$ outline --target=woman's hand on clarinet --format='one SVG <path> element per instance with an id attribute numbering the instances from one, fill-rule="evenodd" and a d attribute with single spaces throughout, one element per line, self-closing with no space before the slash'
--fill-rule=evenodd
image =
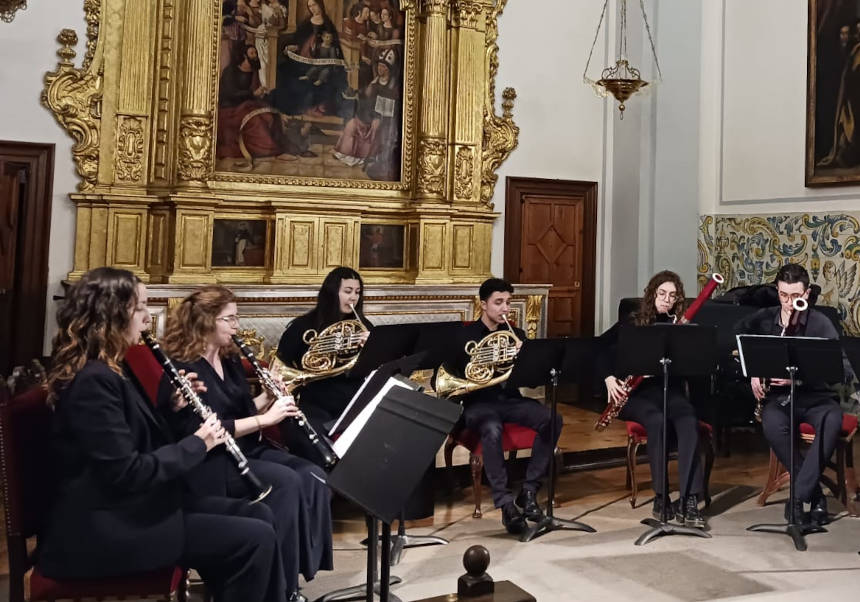
<path id="1" fill-rule="evenodd" d="M 179 374 L 187 380 L 195 393 L 199 394 L 207 391 L 207 389 L 204 382 L 198 379 L 197 373 L 193 372 L 186 373 L 185 370 L 179 370 Z M 171 399 L 171 411 L 176 412 L 187 406 L 187 402 L 179 390 L 176 390 Z"/>
<path id="2" fill-rule="evenodd" d="M 765 397 L 766 393 L 764 387 L 764 382 L 761 378 L 757 377 L 751 377 L 751 385 L 752 391 L 754 396 L 757 401 L 761 401 Z"/>
<path id="3" fill-rule="evenodd" d="M 196 436 L 203 440 L 207 452 L 224 442 L 227 435 L 226 431 L 219 420 L 216 414 L 213 413 L 205 420 L 194 434 Z"/>
<path id="4" fill-rule="evenodd" d="M 296 405 L 292 396 L 285 396 L 276 400 L 268 410 L 259 417 L 262 426 L 266 427 L 278 424 L 286 418 L 293 418 L 300 415 L 300 411 Z"/>
<path id="5" fill-rule="evenodd" d="M 610 400 L 617 403 L 626 400 L 627 394 L 622 383 L 614 376 L 608 376 L 605 380 L 608 395 Z"/>

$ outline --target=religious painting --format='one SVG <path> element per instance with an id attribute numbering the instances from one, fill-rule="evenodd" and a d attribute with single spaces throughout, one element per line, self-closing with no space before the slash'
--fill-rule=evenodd
<path id="1" fill-rule="evenodd" d="M 368 181 L 393 182 L 401 180 L 401 159 L 405 13 L 399 9 L 400 0 L 222 0 L 216 128 L 215 167 L 218 172 Z"/>
<path id="2" fill-rule="evenodd" d="M 213 226 L 212 255 L 212 267 L 265 267 L 266 263 L 267 220 L 215 219 Z"/>
<path id="3" fill-rule="evenodd" d="M 860 0 L 809 0 L 806 172 L 806 186 L 860 183 L 860 130 L 856 123 L 856 117 L 860 112 Z"/>
<path id="4" fill-rule="evenodd" d="M 404 236 L 405 226 L 401 225 L 379 224 L 362 224 L 360 231 L 359 268 L 375 268 L 404 269 Z"/>

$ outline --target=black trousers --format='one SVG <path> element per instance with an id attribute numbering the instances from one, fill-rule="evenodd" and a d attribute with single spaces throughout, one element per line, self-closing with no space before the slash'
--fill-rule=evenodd
<path id="1" fill-rule="evenodd" d="M 263 482 L 272 486 L 272 491 L 257 505 L 264 508 L 277 536 L 281 553 L 282 567 L 288 593 L 298 590 L 298 577 L 301 572 L 308 579 L 312 579 L 318 568 L 331 569 L 331 520 L 327 486 L 313 475 L 320 469 L 311 463 L 280 450 L 260 446 L 246 452 L 251 469 Z M 247 485 L 236 470 L 229 472 L 227 487 L 227 496 L 243 497 L 247 495 Z M 320 498 L 325 498 L 325 504 L 316 504 Z"/>
<path id="2" fill-rule="evenodd" d="M 288 599 L 277 536 L 271 522 L 269 509 L 260 504 L 253 505 L 244 500 L 220 497 L 204 497 L 187 500 L 184 516 L 184 549 L 179 563 L 198 571 L 217 602 L 256 600 L 268 602 L 282 602 Z"/>
<path id="3" fill-rule="evenodd" d="M 668 424 L 670 431 L 670 443 L 673 435 L 677 443 L 681 496 L 700 495 L 703 491 L 703 476 L 698 451 L 698 420 L 694 407 L 678 388 L 670 388 L 668 393 Z M 662 454 L 663 428 L 663 388 L 655 383 L 646 383 L 633 393 L 619 414 L 619 418 L 640 423 L 645 427 L 648 436 L 647 453 L 651 470 L 652 487 L 656 493 L 662 493 L 662 485 L 665 478 Z"/>
<path id="4" fill-rule="evenodd" d="M 815 429 L 815 439 L 803 458 L 801 453 L 799 440 L 795 446 L 795 496 L 802 501 L 811 501 L 813 495 L 820 491 L 819 480 L 825 464 L 834 451 L 841 428 L 842 420 L 842 411 L 836 400 L 825 400 L 809 407 L 795 406 L 797 427 L 802 421 L 811 424 Z M 789 434 L 790 418 L 788 406 L 782 406 L 777 400 L 765 402 L 762 412 L 762 424 L 764 435 L 777 457 L 788 468 L 790 459 L 790 445 Z M 795 434 L 799 439 L 799 429 Z"/>
<path id="5" fill-rule="evenodd" d="M 467 404 L 463 413 L 463 420 L 466 427 L 480 434 L 483 451 L 484 469 L 491 488 L 495 507 L 500 507 L 515 499 L 508 484 L 508 477 L 502 444 L 503 423 L 515 423 L 535 430 L 537 434 L 535 438 L 523 488 L 537 491 L 543 478 L 547 472 L 548 464 L 562 429 L 562 418 L 558 415 L 554 429 L 552 428 L 549 408 L 532 399 L 512 397 L 500 397 L 490 400 L 476 400 Z"/>

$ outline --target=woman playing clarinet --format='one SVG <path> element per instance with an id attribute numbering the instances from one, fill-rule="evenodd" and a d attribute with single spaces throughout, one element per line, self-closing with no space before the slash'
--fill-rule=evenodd
<path id="1" fill-rule="evenodd" d="M 163 347 L 179 368 L 196 373 L 205 386 L 200 398 L 219 415 L 225 428 L 231 433 L 248 459 L 252 469 L 262 481 L 272 485 L 272 492 L 262 500 L 270 508 L 280 543 L 285 577 L 291 598 L 299 601 L 298 577 L 300 573 L 309 581 L 317 571 L 332 569 L 330 493 L 325 482 L 325 472 L 312 463 L 269 445 L 261 438 L 260 430 L 278 424 L 286 418 L 298 416 L 298 410 L 290 398 L 275 400 L 268 391 L 252 398 L 242 364 L 232 338 L 237 332 L 239 320 L 236 298 L 230 290 L 221 286 L 205 286 L 186 297 L 168 318 Z M 247 496 L 247 487 L 225 454 L 215 454 L 189 475 L 188 484 L 191 490 L 200 495 Z M 159 404 L 175 433 L 181 434 L 193 428 L 198 419 L 186 408 L 177 412 L 168 410 L 171 391 L 164 380 L 159 393 Z"/>
<path id="2" fill-rule="evenodd" d="M 146 288 L 131 272 L 105 267 L 92 270 L 71 286 L 57 314 L 58 330 L 55 336 L 49 380 L 49 402 L 54 406 L 53 447 L 56 457 L 57 488 L 52 511 L 39 537 L 39 569 L 48 577 L 68 579 L 125 575 L 178 565 L 197 569 L 216 600 L 261 600 L 281 602 L 287 599 L 277 539 L 264 507 L 222 497 L 196 498 L 182 493 L 182 478 L 201 467 L 211 449 L 216 454 L 224 441 L 225 431 L 215 414 L 176 440 L 146 399 L 124 360 L 125 352 L 150 325 Z"/>
<path id="3" fill-rule="evenodd" d="M 659 521 L 665 500 L 661 497 L 664 466 L 661 460 L 663 417 L 663 386 L 660 378 L 647 378 L 629 395 L 621 379 L 629 375 L 617 374 L 613 365 L 622 321 L 618 322 L 599 338 L 603 348 L 598 359 L 598 368 L 605 383 L 609 399 L 617 403 L 624 403 L 618 418 L 639 423 L 645 427 L 648 437 L 647 449 L 655 498 L 653 508 L 653 516 Z M 704 529 L 705 521 L 697 506 L 703 491 L 703 477 L 698 455 L 698 421 L 694 407 L 684 394 L 684 382 L 679 378 L 670 376 L 668 399 L 668 424 L 672 435 L 677 438 L 681 497 L 677 509 L 671 503 L 667 509 L 669 519 L 676 518 L 686 526 Z M 683 313 L 685 301 L 683 285 L 678 275 L 670 271 L 661 271 L 650 279 L 638 310 L 623 322 L 637 326 L 646 326 L 661 323 L 671 323 Z"/>
<path id="4" fill-rule="evenodd" d="M 349 267 L 339 267 L 332 270 L 325 278 L 318 293 L 316 306 L 309 312 L 292 320 L 281 337 L 277 352 L 278 359 L 289 367 L 301 369 L 301 360 L 309 348 L 304 336 L 310 329 L 320 333 L 327 327 L 344 320 L 354 320 L 358 318 L 368 331 L 373 326 L 363 314 L 363 282 L 359 273 Z M 300 408 L 318 433 L 326 433 L 344 410 L 362 383 L 362 379 L 351 377 L 346 373 L 312 382 L 297 391 Z M 290 420 L 282 425 L 289 446 L 295 453 L 320 465 L 324 463 L 318 452 L 306 443 L 306 437 L 302 437 Z M 357 343 L 362 346 L 370 332 L 364 332 Z"/>

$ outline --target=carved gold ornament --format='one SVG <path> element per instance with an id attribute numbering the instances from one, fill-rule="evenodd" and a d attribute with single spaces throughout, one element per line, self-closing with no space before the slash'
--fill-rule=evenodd
<path id="1" fill-rule="evenodd" d="M 184 116 L 180 123 L 180 143 L 179 166 L 178 172 L 181 179 L 187 181 L 201 181 L 206 178 L 209 170 L 212 143 L 211 138 L 211 118 L 204 116 Z"/>
<path id="2" fill-rule="evenodd" d="M 60 59 L 57 69 L 44 75 L 45 87 L 41 97 L 42 104 L 51 110 L 60 124 L 75 141 L 72 151 L 76 169 L 82 179 L 77 188 L 83 192 L 96 186 L 98 174 L 100 127 L 102 92 L 102 77 L 92 65 L 98 36 L 98 4 L 89 2 L 84 6 L 91 12 L 87 12 L 88 30 L 88 50 L 81 68 L 75 68 L 73 63 L 76 53 L 73 47 L 77 45 L 78 37 L 73 29 L 63 29 L 57 37 L 61 47 L 57 52 Z"/>
<path id="3" fill-rule="evenodd" d="M 512 112 L 516 91 L 512 88 L 504 88 L 502 105 L 503 113 L 500 118 L 495 112 L 495 81 L 499 66 L 498 53 L 498 18 L 502 13 L 508 0 L 499 0 L 487 21 L 487 28 L 485 48 L 488 79 L 487 95 L 483 115 L 482 165 L 480 200 L 482 204 L 491 209 L 493 208 L 492 199 L 498 177 L 496 173 L 497 169 L 517 146 L 519 129 L 513 121 Z"/>
<path id="4" fill-rule="evenodd" d="M 467 199 L 471 197 L 473 188 L 474 156 L 474 152 L 471 147 L 461 146 L 457 149 L 455 161 L 455 174 L 454 187 L 455 197 L 459 199 Z"/>
<path id="5" fill-rule="evenodd" d="M 0 20 L 9 23 L 11 23 L 15 16 L 15 13 L 19 10 L 25 10 L 27 7 L 27 0 L 0 0 Z"/>
<path id="6" fill-rule="evenodd" d="M 118 181 L 129 182 L 137 182 L 141 180 L 142 166 L 142 161 L 144 150 L 144 142 L 143 119 L 138 117 L 120 116 L 119 125 L 117 129 L 116 151 L 116 173 Z"/>
<path id="7" fill-rule="evenodd" d="M 445 141 L 441 139 L 426 138 L 419 141 L 418 158 L 418 188 L 419 192 L 430 194 L 443 194 L 445 178 Z"/>

